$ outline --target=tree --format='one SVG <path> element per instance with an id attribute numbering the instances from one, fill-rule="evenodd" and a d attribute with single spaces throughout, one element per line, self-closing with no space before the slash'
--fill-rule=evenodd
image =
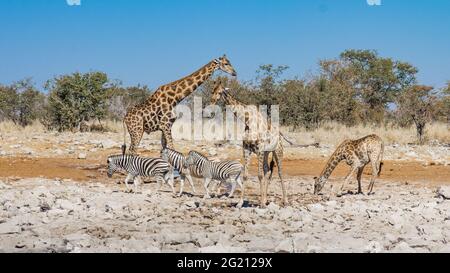
<path id="1" fill-rule="evenodd" d="M 431 119 L 431 114 L 435 105 L 436 101 L 436 97 L 433 93 L 433 87 L 429 86 L 419 85 L 415 85 L 408 88 L 404 91 L 398 96 L 397 101 L 398 109 L 397 109 L 399 121 L 402 125 L 406 125 L 412 123 L 415 125 L 419 144 L 423 145 L 425 138 L 425 129 L 426 125 Z"/>
<path id="2" fill-rule="evenodd" d="M 84 122 L 94 119 L 100 120 L 105 117 L 107 109 L 106 98 L 107 91 L 110 87 L 108 78 L 105 73 L 97 72 L 92 72 L 84 74 L 76 73 L 69 75 L 61 76 L 47 82 L 46 87 L 49 92 L 48 114 L 49 121 L 48 123 L 49 127 L 54 128 L 60 131 L 67 130 L 72 130 L 78 128 Z"/>
<path id="3" fill-rule="evenodd" d="M 10 120 L 16 123 L 18 122 L 17 117 L 17 106 L 19 101 L 19 97 L 16 89 L 12 86 L 6 86 L 0 85 L 0 120 Z"/>
<path id="4" fill-rule="evenodd" d="M 127 88 L 115 86 L 109 89 L 107 94 L 108 114 L 107 114 L 110 119 L 117 120 L 122 120 L 126 113 L 127 109 L 138 104 L 142 103 L 146 98 L 150 96 L 151 92 L 147 86 L 143 86 L 137 85 L 139 86 L 125 87 Z"/>
<path id="5" fill-rule="evenodd" d="M 4 120 L 7 119 L 12 121 L 16 124 L 23 126 L 26 126 L 30 124 L 35 120 L 40 119 L 43 115 L 43 109 L 45 101 L 45 95 L 35 89 L 30 78 L 16 82 L 9 86 L 0 86 L 0 119 Z"/>
<path id="6" fill-rule="evenodd" d="M 44 115 L 45 95 L 35 89 L 30 79 L 26 79 L 16 83 L 16 89 L 19 95 L 17 108 L 18 110 L 18 123 L 24 127 L 31 124 L 34 120 L 41 119 Z"/>
<path id="7" fill-rule="evenodd" d="M 367 107 L 367 113 L 364 118 L 379 123 L 383 121 L 385 109 L 387 108 L 388 103 L 394 102 L 398 94 L 416 83 L 416 75 L 418 71 L 415 67 L 405 62 L 395 61 L 390 58 L 385 58 L 379 57 L 377 51 L 365 50 L 346 50 L 340 55 L 340 59 L 345 62 L 354 74 L 354 87 L 362 101 Z"/>

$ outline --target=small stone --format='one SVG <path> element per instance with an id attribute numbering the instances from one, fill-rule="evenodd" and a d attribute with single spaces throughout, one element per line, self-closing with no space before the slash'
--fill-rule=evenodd
<path id="1" fill-rule="evenodd" d="M 368 245 L 366 247 L 366 251 L 369 253 L 381 253 L 384 249 L 383 247 L 379 242 L 375 241 L 370 241 Z"/>
<path id="2" fill-rule="evenodd" d="M 4 224 L 0 224 L 0 234 L 13 234 L 22 232 L 20 227 L 15 225 L 11 223 L 2 223 Z"/>
<path id="3" fill-rule="evenodd" d="M 442 186 L 437 189 L 438 198 L 439 197 L 441 197 L 447 200 L 450 200 L 450 186 Z"/>
<path id="4" fill-rule="evenodd" d="M 87 157 L 86 153 L 79 153 L 78 158 L 79 159 L 83 160 L 87 158 Z"/>
<path id="5" fill-rule="evenodd" d="M 280 244 L 275 248 L 275 252 L 290 253 L 294 252 L 294 244 L 292 239 L 287 239 L 280 242 Z"/>

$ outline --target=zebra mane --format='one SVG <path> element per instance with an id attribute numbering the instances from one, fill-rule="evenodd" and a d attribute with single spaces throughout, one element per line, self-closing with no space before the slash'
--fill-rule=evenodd
<path id="1" fill-rule="evenodd" d="M 209 159 L 204 155 L 199 152 L 195 151 L 191 151 L 190 150 L 189 155 L 193 155 L 199 158 L 209 161 Z"/>

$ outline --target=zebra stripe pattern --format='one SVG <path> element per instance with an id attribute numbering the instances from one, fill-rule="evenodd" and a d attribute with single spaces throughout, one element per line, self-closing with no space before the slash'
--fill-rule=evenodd
<path id="1" fill-rule="evenodd" d="M 195 151 L 190 151 L 186 159 L 186 163 L 190 168 L 195 170 L 195 173 L 199 174 L 199 176 L 204 178 L 204 186 L 206 193 L 204 198 L 209 198 L 209 194 L 208 187 L 211 180 L 216 180 L 220 181 L 219 185 L 220 187 L 220 183 L 227 181 L 232 182 L 232 188 L 229 197 L 232 197 L 237 183 L 241 188 L 241 200 L 240 205 L 243 200 L 244 189 L 241 181 L 240 176 L 243 170 L 243 165 L 239 161 L 233 160 L 228 160 L 220 162 L 215 162 L 210 160 L 205 156 L 200 153 Z"/>
<path id="2" fill-rule="evenodd" d="M 196 192 L 191 175 L 194 175 L 195 177 L 199 177 L 199 174 L 195 172 L 194 168 L 189 168 L 186 163 L 186 157 L 181 153 L 172 149 L 168 148 L 164 148 L 161 152 L 161 158 L 169 163 L 180 175 L 180 191 L 178 196 L 182 196 L 184 185 L 184 180 L 187 179 L 190 184 L 192 189 L 194 193 Z"/>
<path id="3" fill-rule="evenodd" d="M 108 167 L 108 177 L 112 177 L 113 174 L 118 171 L 125 171 L 128 175 L 125 181 L 128 190 L 128 182 L 133 181 L 136 191 L 139 183 L 140 177 L 155 177 L 161 188 L 161 184 L 168 181 L 174 192 L 173 185 L 173 173 L 172 168 L 168 162 L 160 158 L 146 158 L 133 155 L 114 155 L 108 157 L 107 161 Z M 139 180 L 135 179 L 139 176 Z"/>

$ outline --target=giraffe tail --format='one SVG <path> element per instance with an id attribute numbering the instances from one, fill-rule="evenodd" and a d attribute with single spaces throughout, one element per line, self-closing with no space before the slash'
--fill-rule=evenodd
<path id="1" fill-rule="evenodd" d="M 384 144 L 382 141 L 381 145 L 381 149 L 379 157 L 379 167 L 377 176 L 380 176 L 382 169 L 383 164 L 384 166 L 383 158 L 384 148 Z"/>
<path id="2" fill-rule="evenodd" d="M 124 141 L 122 147 L 121 145 L 122 155 L 125 155 L 127 146 L 126 145 L 126 130 L 127 132 L 125 121 L 124 119 L 122 123 L 123 127 L 123 133 Z"/>

